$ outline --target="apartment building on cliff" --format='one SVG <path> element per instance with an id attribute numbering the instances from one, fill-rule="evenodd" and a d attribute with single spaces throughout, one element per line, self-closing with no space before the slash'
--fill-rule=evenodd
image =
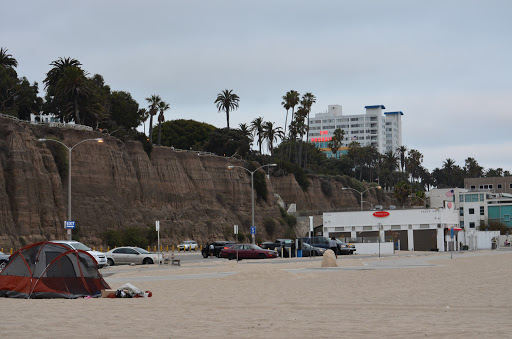
<path id="1" fill-rule="evenodd" d="M 375 146 L 380 153 L 384 153 L 390 150 L 394 152 L 402 145 L 402 128 L 401 119 L 404 113 L 400 111 L 382 113 L 386 106 L 381 105 L 365 106 L 366 114 L 350 115 L 342 115 L 342 105 L 329 105 L 326 113 L 317 113 L 309 122 L 310 131 L 309 132 L 310 141 L 314 144 L 329 157 L 337 157 L 347 152 L 348 146 L 351 142 L 356 141 L 362 146 L 371 145 Z M 343 143 L 335 154 L 328 145 L 331 141 L 335 128 L 343 129 L 345 133 Z"/>

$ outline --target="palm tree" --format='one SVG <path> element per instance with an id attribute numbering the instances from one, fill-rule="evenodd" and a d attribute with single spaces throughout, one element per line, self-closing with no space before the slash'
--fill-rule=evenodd
<path id="1" fill-rule="evenodd" d="M 249 126 L 245 123 L 240 123 L 239 126 L 239 128 L 242 134 L 249 139 L 251 146 L 253 142 L 251 127 Z"/>
<path id="2" fill-rule="evenodd" d="M 152 129 L 153 117 L 158 111 L 160 103 L 162 100 L 160 96 L 156 95 L 152 95 L 151 97 L 145 99 L 147 100 L 149 104 L 148 108 L 149 108 L 150 119 L 149 134 L 149 141 L 152 146 Z"/>
<path id="3" fill-rule="evenodd" d="M 63 102 L 69 102 L 66 112 L 74 111 L 74 120 L 77 125 L 79 125 L 81 121 L 80 116 L 80 112 L 78 103 L 79 99 L 88 97 L 92 92 L 92 88 L 86 77 L 83 70 L 77 67 L 67 67 L 62 74 L 55 87 L 55 95 Z"/>
<path id="4" fill-rule="evenodd" d="M 294 120 L 295 106 L 299 103 L 300 99 L 300 95 L 297 91 L 293 90 L 288 91 L 286 94 L 283 98 L 287 98 L 284 100 L 287 102 L 287 106 L 289 106 L 292 110 L 292 114 L 291 119 L 292 123 Z"/>
<path id="5" fill-rule="evenodd" d="M 170 108 L 170 105 L 166 103 L 163 101 L 161 101 L 158 106 L 160 113 L 158 117 L 158 144 L 160 147 L 161 143 L 161 125 L 165 120 L 164 112 Z"/>
<path id="6" fill-rule="evenodd" d="M 239 100 L 240 100 L 239 96 L 231 92 L 234 90 L 230 90 L 228 91 L 227 89 L 218 94 L 218 95 L 214 103 L 216 103 L 218 110 L 218 112 L 222 111 L 222 110 L 226 112 L 227 123 L 227 127 L 229 130 L 229 113 L 230 111 L 238 108 L 239 106 Z"/>
<path id="7" fill-rule="evenodd" d="M 307 121 L 306 134 L 306 142 L 309 142 L 309 129 L 310 121 L 309 116 L 311 111 L 312 105 L 312 104 L 316 102 L 316 98 L 312 93 L 308 92 L 303 95 L 303 97 L 301 103 L 302 105 L 305 109 L 307 114 L 306 117 Z M 306 169 L 307 160 L 308 156 L 308 150 L 306 147 L 306 151 L 304 165 L 304 169 Z"/>
<path id="8" fill-rule="evenodd" d="M 18 63 L 16 59 L 12 57 L 12 55 L 11 54 L 7 54 L 8 50 L 8 49 L 2 47 L 1 49 L 0 47 L 0 66 L 2 66 L 5 68 L 12 68 L 12 69 L 18 66 Z"/>
<path id="9" fill-rule="evenodd" d="M 395 198 L 401 203 L 403 209 L 405 202 L 412 191 L 410 185 L 403 181 L 399 181 L 395 186 L 393 192 Z"/>
<path id="10" fill-rule="evenodd" d="M 149 112 L 144 108 L 139 108 L 138 113 L 138 114 L 140 117 L 140 121 L 144 123 L 144 135 L 145 133 L 145 122 L 149 117 Z"/>
<path id="11" fill-rule="evenodd" d="M 259 146 L 259 153 L 262 154 L 262 150 L 261 149 L 265 131 L 264 128 L 264 122 L 262 117 L 259 117 L 254 119 L 251 123 L 251 127 L 250 127 L 253 134 L 257 139 L 257 143 Z"/>
<path id="12" fill-rule="evenodd" d="M 305 121 L 307 114 L 307 109 L 302 106 L 300 106 L 295 114 L 295 118 L 290 127 L 290 131 L 294 131 L 295 135 L 294 139 L 296 158 L 296 163 L 300 166 L 302 163 L 302 143 L 304 134 L 307 132 L 307 125 Z M 299 139 L 301 141 L 299 149 L 297 149 L 297 145 L 296 140 L 297 134 L 300 136 Z"/>
<path id="13" fill-rule="evenodd" d="M 397 149 L 397 151 L 400 157 L 400 165 L 402 174 L 403 176 L 405 164 L 406 159 L 407 147 L 403 145 Z"/>
<path id="14" fill-rule="evenodd" d="M 418 151 L 414 149 L 412 149 L 408 152 L 408 156 L 406 160 L 407 164 L 408 171 L 410 174 L 413 182 L 415 178 L 419 178 L 419 172 L 418 170 L 423 160 L 423 155 Z"/>
<path id="15" fill-rule="evenodd" d="M 49 64 L 54 67 L 47 73 L 46 78 L 42 81 L 45 85 L 45 89 L 47 89 L 57 85 L 57 83 L 63 74 L 65 69 L 69 67 L 73 67 L 80 68 L 82 65 L 78 60 L 70 58 L 71 57 L 65 58 L 59 57 L 59 59 L 54 61 Z"/>
<path id="16" fill-rule="evenodd" d="M 339 157 L 338 151 L 339 149 L 342 145 L 344 137 L 345 131 L 339 128 L 336 128 L 334 132 L 330 142 L 329 141 L 328 146 L 333 154 L 337 154 L 337 157 Z"/>
<path id="17" fill-rule="evenodd" d="M 281 104 L 286 110 L 286 114 L 284 130 L 284 134 L 286 135 L 287 120 L 288 116 L 288 112 L 291 107 L 288 101 L 287 102 L 287 97 L 286 95 L 281 98 L 283 98 L 283 102 Z"/>
<path id="18" fill-rule="evenodd" d="M 464 170 L 466 174 L 467 177 L 471 178 L 475 178 L 482 177 L 483 175 L 483 167 L 479 165 L 477 161 L 473 158 L 472 157 L 468 157 L 465 161 L 465 165 Z"/>
<path id="19" fill-rule="evenodd" d="M 354 164 L 354 168 L 355 168 L 359 167 L 360 171 L 359 181 L 363 180 L 362 179 L 362 175 L 363 161 L 364 157 L 362 148 L 358 142 L 356 141 L 352 141 L 348 146 L 348 157 L 352 160 Z"/>
<path id="20" fill-rule="evenodd" d="M 391 173 L 395 171 L 398 166 L 399 158 L 396 153 L 392 152 L 394 151 L 389 150 L 384 153 L 383 157 L 384 167 Z"/>
<path id="21" fill-rule="evenodd" d="M 275 140 L 276 142 L 278 138 L 282 138 L 284 137 L 284 133 L 281 129 L 281 127 L 276 127 L 275 129 L 272 122 L 265 122 L 264 125 L 264 136 L 267 141 L 268 141 L 268 145 L 271 157 L 273 154 L 273 144 Z"/>

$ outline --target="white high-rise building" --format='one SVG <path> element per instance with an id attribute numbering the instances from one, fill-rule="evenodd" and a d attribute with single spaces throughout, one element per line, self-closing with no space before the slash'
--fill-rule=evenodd
<path id="1" fill-rule="evenodd" d="M 356 141 L 362 146 L 371 145 L 375 146 L 380 153 L 384 153 L 390 150 L 394 152 L 402 145 L 402 137 L 401 116 L 404 114 L 400 111 L 392 112 L 381 112 L 386 108 L 382 105 L 365 106 L 366 113 L 357 115 L 342 115 L 342 105 L 329 105 L 326 113 L 318 113 L 310 120 L 309 124 L 310 128 L 309 132 L 310 142 L 314 143 L 317 147 L 326 153 L 328 157 L 335 156 L 339 156 L 339 154 L 333 154 L 328 145 L 332 138 L 335 129 L 339 128 L 345 131 L 344 139 L 338 153 L 347 153 L 347 147 L 352 141 Z"/>

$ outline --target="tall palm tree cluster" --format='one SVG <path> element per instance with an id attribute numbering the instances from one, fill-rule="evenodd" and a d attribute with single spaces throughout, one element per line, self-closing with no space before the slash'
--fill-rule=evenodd
<path id="1" fill-rule="evenodd" d="M 311 112 L 312 106 L 316 101 L 316 97 L 312 93 L 308 92 L 300 96 L 299 91 L 291 90 L 282 97 L 283 100 L 281 104 L 286 109 L 285 128 L 285 136 L 289 142 L 286 154 L 287 160 L 293 160 L 298 165 L 306 169 L 308 161 L 308 154 L 307 147 L 303 158 L 303 145 L 309 138 L 309 116 Z M 288 115 L 290 108 L 292 111 L 290 125 L 286 126 L 288 123 Z M 286 136 L 286 129 L 288 126 L 288 136 Z M 295 107 L 298 105 L 297 112 L 295 112 Z M 304 142 L 304 136 L 306 136 L 306 140 Z"/>
<path id="2" fill-rule="evenodd" d="M 164 112 L 170 108 L 169 104 L 164 102 L 159 95 L 152 95 L 151 97 L 145 98 L 149 105 L 148 110 L 149 108 L 149 117 L 150 121 L 149 126 L 149 136 L 148 140 L 151 145 L 153 144 L 153 116 L 159 113 L 157 120 L 158 120 L 158 137 L 157 144 L 161 146 L 161 126 L 165 119 Z"/>
<path id="3" fill-rule="evenodd" d="M 251 123 L 249 131 L 253 134 L 256 139 L 257 144 L 259 148 L 259 154 L 262 154 L 262 142 L 266 141 L 271 156 L 273 155 L 274 143 L 283 138 L 284 134 L 281 127 L 275 126 L 275 123 L 270 121 L 264 122 L 262 116 L 254 119 Z"/>

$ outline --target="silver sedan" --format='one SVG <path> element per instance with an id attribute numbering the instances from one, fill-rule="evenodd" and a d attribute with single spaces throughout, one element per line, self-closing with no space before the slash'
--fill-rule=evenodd
<path id="1" fill-rule="evenodd" d="M 1 252 L 0 253 L 0 271 L 2 271 L 7 265 L 9 261 L 10 255 L 5 254 Z"/>
<path id="2" fill-rule="evenodd" d="M 128 264 L 155 264 L 159 263 L 159 260 L 162 260 L 157 253 L 153 253 L 138 247 L 119 247 L 111 250 L 105 253 L 107 260 L 109 266 Z"/>

